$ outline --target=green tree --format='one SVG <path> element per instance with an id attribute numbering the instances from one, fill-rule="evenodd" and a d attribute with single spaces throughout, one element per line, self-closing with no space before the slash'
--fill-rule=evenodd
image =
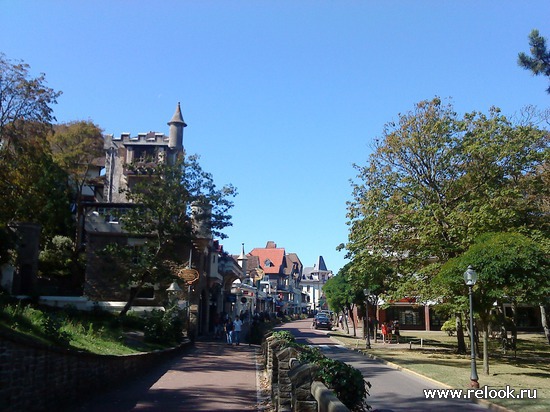
<path id="1" fill-rule="evenodd" d="M 45 74 L 41 74 L 37 77 L 31 77 L 29 71 L 31 66 L 21 61 L 13 61 L 7 58 L 4 54 L 0 52 L 0 142 L 5 146 L 9 145 L 11 138 L 24 137 L 24 134 L 6 134 L 6 128 L 15 129 L 24 122 L 35 122 L 49 124 L 54 120 L 52 105 L 57 103 L 57 98 L 62 94 L 46 86 Z"/>
<path id="2" fill-rule="evenodd" d="M 347 203 L 350 230 L 347 248 L 352 261 L 357 257 L 371 255 L 387 261 L 395 270 L 396 275 L 386 283 L 386 298 L 398 300 L 405 296 L 413 296 L 420 302 L 438 298 L 438 292 L 430 281 L 444 262 L 463 253 L 481 233 L 499 231 L 504 227 L 527 233 L 534 238 L 547 239 L 550 232 L 548 214 L 544 212 L 542 198 L 548 199 L 549 187 L 545 182 L 547 178 L 548 151 L 548 132 L 540 129 L 529 122 L 513 124 L 495 108 L 491 108 L 488 115 L 476 111 L 460 117 L 450 104 L 443 104 L 439 98 L 417 103 L 413 111 L 400 115 L 397 121 L 386 124 L 382 137 L 375 141 L 375 146 L 366 166 L 355 166 L 359 173 L 353 185 L 353 200 Z"/>
<path id="3" fill-rule="evenodd" d="M 59 233 L 66 233 L 70 224 L 68 197 L 62 182 L 66 181 L 66 176 L 53 161 L 46 140 L 46 136 L 54 119 L 52 106 L 61 94 L 46 86 L 45 74 L 41 74 L 37 77 L 32 77 L 29 72 L 30 67 L 25 63 L 8 59 L 4 54 L 0 52 L 0 169 L 0 191 L 2 198 L 0 205 L 0 231 L 10 239 L 8 225 L 13 222 L 22 221 L 41 223 L 43 236 L 48 239 Z"/>
<path id="4" fill-rule="evenodd" d="M 479 315 L 483 332 L 483 353 L 484 373 L 489 374 L 488 349 L 489 324 L 494 303 L 513 302 L 517 304 L 523 303 L 540 305 L 545 301 L 550 293 L 550 259 L 547 250 L 537 242 L 519 233 L 507 232 L 509 233 L 488 233 L 480 236 L 474 244 L 461 256 L 451 259 L 443 265 L 434 282 L 443 286 L 440 291 L 447 289 L 442 295 L 444 301 L 455 300 L 460 297 L 466 310 L 467 292 L 463 277 L 463 273 L 470 264 L 475 269 L 479 277 L 474 289 L 474 310 Z"/>
<path id="5" fill-rule="evenodd" d="M 113 244 L 107 251 L 119 269 L 119 274 L 126 284 L 133 287 L 126 305 L 121 313 L 122 317 L 127 313 L 140 289 L 147 283 L 165 282 L 175 278 L 175 271 L 187 264 L 186 257 L 179 257 L 177 246 L 183 244 L 189 244 L 194 240 L 204 237 L 205 227 L 215 236 L 225 239 L 224 228 L 231 225 L 229 211 L 233 204 L 231 198 L 236 195 L 236 189 L 230 185 L 217 188 L 211 175 L 203 170 L 199 164 L 197 156 L 182 157 L 173 165 L 162 163 L 147 169 L 136 168 L 134 172 L 144 174 L 144 178 L 125 193 L 132 205 L 121 218 L 123 230 L 133 237 L 143 238 L 144 242 L 139 247 L 139 255 L 136 259 L 135 245 L 127 245 Z M 197 205 L 202 206 L 203 213 L 196 213 Z"/>
<path id="6" fill-rule="evenodd" d="M 91 170 L 104 155 L 102 130 L 91 121 L 77 121 L 55 126 L 53 132 L 49 134 L 48 139 L 51 146 L 54 161 L 66 172 L 69 178 L 67 182 L 67 189 L 71 194 L 72 201 L 75 205 L 76 215 L 76 235 L 74 239 L 75 255 L 79 248 L 81 241 L 80 236 L 81 232 L 82 206 L 83 191 L 85 187 L 94 188 L 93 184 L 96 177 L 90 174 Z"/>
<path id="7" fill-rule="evenodd" d="M 69 198 L 65 183 L 68 177 L 53 160 L 46 139 L 48 127 L 41 123 L 25 122 L 16 131 L 12 130 L 9 134 L 18 138 L 7 148 L 0 149 L 0 193 L 2 193 L 2 202 L 0 202 L 0 223 L 4 228 L 14 222 L 30 222 L 42 224 L 42 237 L 47 240 L 58 234 L 68 234 L 72 226 L 70 213 Z"/>
<path id="8" fill-rule="evenodd" d="M 531 56 L 530 56 L 523 52 L 518 53 L 518 65 L 523 68 L 531 71 L 535 75 L 542 75 L 550 78 L 550 51 L 546 45 L 546 39 L 540 35 L 538 30 L 533 29 L 529 35 L 529 43 Z M 550 85 L 546 90 L 550 95 Z"/>

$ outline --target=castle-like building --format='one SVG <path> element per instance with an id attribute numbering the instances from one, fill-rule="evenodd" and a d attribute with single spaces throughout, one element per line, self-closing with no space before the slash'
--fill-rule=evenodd
<path id="1" fill-rule="evenodd" d="M 165 161 L 172 165 L 178 156 L 184 154 L 183 137 L 184 128 L 188 125 L 183 120 L 180 103 L 178 103 L 174 114 L 169 122 L 169 135 L 157 132 L 139 133 L 133 136 L 129 133 L 122 133 L 118 136 L 106 135 L 104 145 L 106 153 L 105 164 L 105 175 L 103 193 L 103 201 L 115 203 L 128 202 L 123 191 L 132 188 L 133 184 L 141 178 L 139 174 L 135 173 L 135 168 L 145 167 Z"/>

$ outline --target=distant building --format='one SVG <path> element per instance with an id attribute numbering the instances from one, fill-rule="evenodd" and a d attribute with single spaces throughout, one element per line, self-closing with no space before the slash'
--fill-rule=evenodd
<path id="1" fill-rule="evenodd" d="M 286 253 L 285 248 L 278 248 L 275 242 L 268 241 L 265 248 L 255 248 L 248 253 L 248 272 L 251 276 L 255 276 L 261 286 L 260 290 L 266 295 L 266 300 L 271 303 L 271 307 L 269 311 L 276 312 L 281 312 L 289 314 L 297 314 L 302 313 L 306 305 L 305 298 L 301 292 L 300 283 L 303 267 L 301 261 L 296 253 Z"/>
<path id="2" fill-rule="evenodd" d="M 303 292 L 307 295 L 308 307 L 309 311 L 328 310 L 328 307 L 322 289 L 325 283 L 333 276 L 333 272 L 327 269 L 327 267 L 322 256 L 319 256 L 317 262 L 311 267 L 304 268 L 301 278 L 301 287 Z"/>

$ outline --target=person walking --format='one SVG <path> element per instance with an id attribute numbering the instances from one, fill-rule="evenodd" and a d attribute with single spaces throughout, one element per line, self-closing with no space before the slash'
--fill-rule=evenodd
<path id="1" fill-rule="evenodd" d="M 242 326 L 243 322 L 240 319 L 238 314 L 233 322 L 233 342 L 237 345 L 241 344 L 240 343 L 240 335 L 242 330 Z"/>
<path id="2" fill-rule="evenodd" d="M 233 322 L 231 319 L 231 317 L 228 317 L 227 321 L 225 323 L 224 327 L 226 335 L 227 343 L 228 345 L 232 345 L 233 341 Z"/>

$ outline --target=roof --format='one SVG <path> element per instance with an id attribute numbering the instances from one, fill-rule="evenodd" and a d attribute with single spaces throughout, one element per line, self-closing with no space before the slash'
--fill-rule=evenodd
<path id="1" fill-rule="evenodd" d="M 285 248 L 276 248 L 271 247 L 267 248 L 255 248 L 247 255 L 256 256 L 259 261 L 259 266 L 263 269 L 266 274 L 284 274 L 284 269 L 286 265 L 285 258 Z"/>
<path id="2" fill-rule="evenodd" d="M 173 124 L 174 123 L 178 123 L 183 125 L 183 127 L 186 127 L 187 126 L 183 119 L 183 117 L 181 111 L 180 102 L 178 102 L 175 112 L 172 118 L 168 124 L 169 125 Z"/>

